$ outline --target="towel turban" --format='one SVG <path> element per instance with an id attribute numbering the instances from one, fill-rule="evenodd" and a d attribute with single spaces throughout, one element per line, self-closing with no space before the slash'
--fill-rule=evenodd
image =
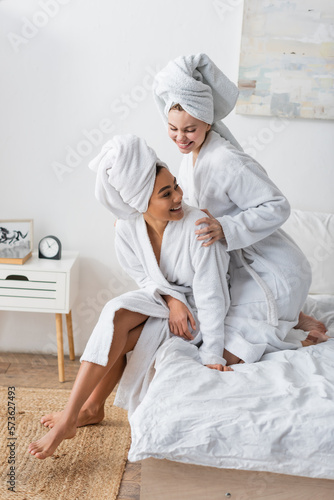
<path id="1" fill-rule="evenodd" d="M 239 94 L 238 89 L 213 62 L 206 54 L 201 53 L 194 55 L 182 56 L 168 63 L 155 77 L 153 84 L 153 91 L 155 100 L 163 118 L 167 121 L 169 110 L 175 104 L 180 104 L 188 114 L 206 123 L 213 125 L 212 128 L 238 148 L 242 149 L 230 131 L 221 121 L 231 112 L 235 105 Z"/>
<path id="2" fill-rule="evenodd" d="M 147 211 L 149 201 L 153 191 L 156 175 L 156 164 L 161 165 L 167 168 L 167 166 L 158 159 L 156 153 L 146 144 L 145 140 L 130 134 L 125 135 L 116 135 L 103 146 L 101 151 L 98 156 L 89 163 L 89 168 L 97 173 L 95 192 L 97 199 L 103 204 L 118 218 L 126 219 L 139 213 L 143 213 Z"/>

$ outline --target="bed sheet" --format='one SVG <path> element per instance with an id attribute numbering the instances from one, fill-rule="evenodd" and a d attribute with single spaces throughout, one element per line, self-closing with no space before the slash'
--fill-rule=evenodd
<path id="1" fill-rule="evenodd" d="M 130 418 L 132 437 L 129 460 L 136 461 L 151 457 L 213 467 L 264 471 L 311 477 L 334 479 L 334 338 L 322 344 L 300 349 L 266 354 L 259 363 L 235 365 L 233 372 L 220 372 L 201 366 L 197 348 L 177 338 L 167 341 L 158 351 L 156 362 L 156 373 L 144 399 Z M 329 335 L 334 336 L 334 296 L 323 296 L 308 297 L 304 311 L 324 321 L 329 330 Z"/>

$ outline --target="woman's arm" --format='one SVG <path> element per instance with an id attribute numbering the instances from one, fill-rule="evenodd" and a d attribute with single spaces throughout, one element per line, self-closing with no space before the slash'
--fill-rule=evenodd
<path id="1" fill-rule="evenodd" d="M 227 170 L 231 181 L 227 183 L 225 178 L 219 179 L 219 175 L 226 175 L 226 170 L 219 171 L 215 170 L 215 177 L 214 182 L 225 187 L 227 196 L 240 210 L 238 214 L 220 216 L 215 219 L 211 216 L 199 220 L 198 223 L 206 222 L 207 227 L 195 233 L 205 241 L 205 232 L 213 233 L 209 245 L 221 238 L 226 241 L 228 251 L 244 248 L 257 242 L 270 235 L 286 221 L 290 214 L 290 205 L 282 193 L 267 175 L 263 168 L 254 160 L 248 156 L 241 161 L 239 157 L 230 159 L 233 168 Z M 219 201 L 217 198 L 216 204 L 218 208 Z"/>
<path id="2" fill-rule="evenodd" d="M 189 329 L 189 323 L 193 330 L 196 330 L 196 324 L 193 316 L 187 306 L 184 294 L 174 290 L 163 287 L 155 282 L 145 270 L 135 251 L 136 244 L 131 239 L 130 233 L 121 231 L 121 222 L 118 222 L 115 243 L 116 252 L 119 262 L 122 267 L 137 284 L 141 288 L 148 288 L 153 292 L 157 291 L 165 301 L 170 311 L 169 324 L 170 329 L 173 334 L 180 336 L 188 340 L 194 339 Z"/>
<path id="3" fill-rule="evenodd" d="M 227 276 L 229 258 L 225 248 L 221 245 L 213 245 L 205 248 L 193 237 L 192 253 L 192 264 L 194 269 L 193 288 L 193 293 L 198 313 L 199 325 L 203 342 L 199 349 L 202 363 L 206 365 L 227 365 L 223 355 L 225 340 L 225 329 L 224 322 L 230 303 Z"/>
<path id="4" fill-rule="evenodd" d="M 168 295 L 163 295 L 163 299 L 164 298 L 170 311 L 169 324 L 170 331 L 174 334 L 184 338 L 188 340 L 192 340 L 194 338 L 189 329 L 189 323 L 193 331 L 197 330 L 196 329 L 196 323 L 193 316 L 186 305 L 184 303 L 173 297 Z"/>
<path id="5" fill-rule="evenodd" d="M 208 217 L 204 217 L 196 221 L 196 226 L 201 224 L 205 224 L 205 227 L 201 229 L 195 231 L 198 241 L 203 241 L 202 246 L 206 247 L 211 245 L 215 242 L 221 240 L 225 241 L 225 236 L 220 222 L 216 219 L 213 216 L 206 208 L 201 210 L 206 213 Z"/>
<path id="6" fill-rule="evenodd" d="M 234 250 L 246 247 L 259 241 L 270 235 L 286 221 L 290 214 L 290 206 L 287 200 L 281 192 L 262 169 L 258 166 L 254 160 L 252 162 L 242 166 L 240 170 L 240 174 L 235 177 L 229 189 L 228 195 L 232 202 L 240 208 L 241 212 L 233 216 L 228 215 L 217 218 L 221 224 L 226 239 L 228 251 Z"/>

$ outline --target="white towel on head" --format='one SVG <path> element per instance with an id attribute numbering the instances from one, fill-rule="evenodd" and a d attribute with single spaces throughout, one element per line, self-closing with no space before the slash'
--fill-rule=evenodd
<path id="1" fill-rule="evenodd" d="M 227 127 L 221 122 L 234 108 L 238 95 L 238 88 L 221 71 L 206 54 L 200 53 L 195 55 L 182 56 L 168 63 L 166 67 L 156 75 L 153 84 L 154 97 L 161 113 L 165 120 L 171 107 L 175 104 L 180 104 L 188 114 L 206 123 L 213 125 L 213 129 L 239 149 L 243 150 Z"/>
<path id="2" fill-rule="evenodd" d="M 144 140 L 134 135 L 127 134 L 125 135 L 116 135 L 103 146 L 100 154 L 89 163 L 89 168 L 97 173 L 95 192 L 97 199 L 103 204 L 118 218 L 126 219 L 136 214 L 146 212 L 153 189 L 156 176 L 156 165 L 159 164 L 167 168 L 165 164 L 159 161 L 155 152 L 148 146 Z"/>

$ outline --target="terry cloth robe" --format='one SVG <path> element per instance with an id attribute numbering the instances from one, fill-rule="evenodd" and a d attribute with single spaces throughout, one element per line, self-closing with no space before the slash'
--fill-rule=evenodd
<path id="1" fill-rule="evenodd" d="M 229 268 L 231 304 L 225 323 L 227 332 L 231 329 L 239 332 L 250 342 L 257 344 L 257 358 L 249 358 L 246 352 L 243 358 L 247 363 L 256 361 L 265 353 L 277 350 L 301 347 L 300 341 L 308 335 L 302 332 L 294 338 L 287 334 L 297 324 L 299 314 L 307 296 L 311 281 L 311 270 L 308 262 L 301 250 L 283 230 L 279 229 L 290 214 L 290 207 L 286 199 L 257 162 L 245 153 L 238 150 L 214 131 L 210 131 L 200 151 L 194 167 L 192 154 L 184 155 L 179 174 L 179 182 L 183 190 L 185 202 L 202 209 L 206 208 L 221 224 L 226 240 L 224 244 L 230 253 L 230 264 Z"/>
<path id="2" fill-rule="evenodd" d="M 220 245 L 214 245 L 207 249 L 198 242 L 194 230 L 195 221 L 203 214 L 198 210 L 184 205 L 184 217 L 179 221 L 169 222 L 164 232 L 159 267 L 148 235 L 143 215 L 124 220 L 117 220 L 115 242 L 118 259 L 125 270 L 137 283 L 141 289 L 123 294 L 107 303 L 89 340 L 81 359 L 106 366 L 113 335 L 113 320 L 116 311 L 121 308 L 141 313 L 149 317 L 123 374 L 114 403 L 132 412 L 143 398 L 154 373 L 153 366 L 156 351 L 163 342 L 172 336 L 168 327 L 169 309 L 161 295 L 170 295 L 182 301 L 194 315 L 197 327 L 192 343 L 197 344 L 203 341 L 198 350 L 203 364 L 227 363 L 222 357 L 224 348 L 237 355 L 239 349 L 246 350 L 245 341 L 236 333 L 224 335 L 224 321 L 229 305 L 229 294 L 227 276 L 229 258 L 225 249 Z M 254 346 L 249 345 L 250 352 Z"/>

